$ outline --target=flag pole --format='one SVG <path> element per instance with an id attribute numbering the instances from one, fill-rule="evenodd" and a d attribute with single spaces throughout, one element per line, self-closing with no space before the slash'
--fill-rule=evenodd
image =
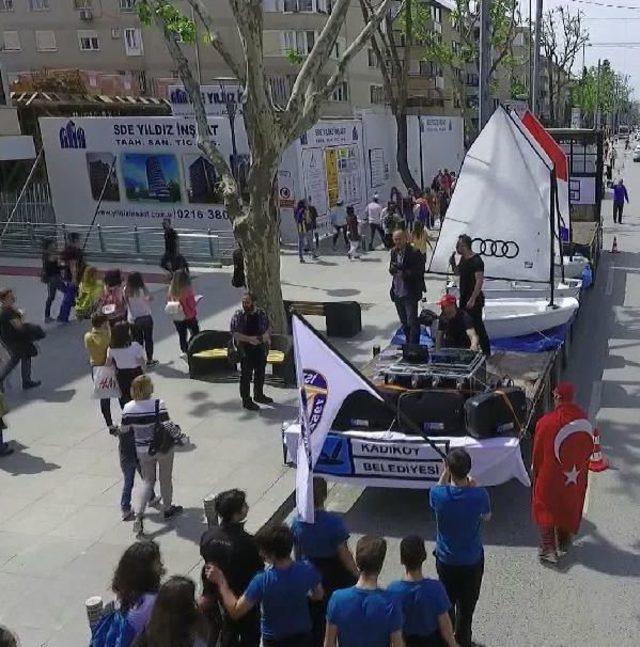
<path id="1" fill-rule="evenodd" d="M 294 316 L 314 335 L 321 341 L 342 361 L 353 371 L 358 374 L 361 378 L 374 392 L 379 394 L 382 402 L 385 407 L 409 427 L 413 433 L 422 437 L 434 450 L 442 459 L 446 459 L 446 455 L 421 429 L 414 421 L 396 408 L 390 405 L 384 398 L 376 386 L 369 378 L 362 374 L 360 370 L 326 339 L 320 335 L 316 329 L 309 323 L 304 316 L 291 309 L 292 316 Z M 297 355 L 294 347 L 294 353 L 297 358 Z M 299 389 L 302 385 L 298 384 Z"/>

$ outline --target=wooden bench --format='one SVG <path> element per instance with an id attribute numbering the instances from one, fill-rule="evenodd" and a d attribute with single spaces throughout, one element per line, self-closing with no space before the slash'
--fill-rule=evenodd
<path id="1" fill-rule="evenodd" d="M 231 344 L 232 334 L 228 331 L 205 330 L 194 336 L 190 341 L 187 356 L 190 378 L 196 378 L 214 374 L 218 375 L 226 373 L 233 374 L 237 373 L 237 360 Z M 272 335 L 270 348 L 267 357 L 267 362 L 272 368 L 272 375 L 282 380 L 286 386 L 294 386 L 296 381 L 292 339 L 285 335 Z"/>
<path id="2" fill-rule="evenodd" d="M 285 300 L 284 303 L 289 323 L 289 330 L 291 326 L 291 314 L 295 312 L 304 316 L 325 316 L 327 335 L 331 337 L 352 337 L 358 334 L 362 330 L 361 307 L 359 303 L 354 301 L 332 301 L 328 302 L 294 301 Z"/>

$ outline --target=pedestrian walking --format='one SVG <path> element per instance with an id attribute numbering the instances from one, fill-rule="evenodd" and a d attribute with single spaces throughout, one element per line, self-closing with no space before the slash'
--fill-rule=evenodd
<path id="1" fill-rule="evenodd" d="M 471 458 L 464 448 L 455 448 L 448 453 L 438 485 L 430 489 L 430 504 L 436 518 L 437 530 L 435 551 L 437 573 L 445 588 L 451 604 L 450 614 L 455 630 L 455 638 L 460 647 L 472 647 L 472 621 L 475 608 L 480 592 L 484 569 L 484 553 L 481 536 L 481 524 L 491 518 L 490 500 L 486 489 L 478 487 L 470 476 L 471 468 Z"/>
<path id="2" fill-rule="evenodd" d="M 190 578 L 175 574 L 162 584 L 158 592 L 148 624 L 144 631 L 134 643 L 133 647 L 208 647 L 210 643 L 209 628 L 205 619 L 198 609 L 195 584 Z"/>
<path id="3" fill-rule="evenodd" d="M 0 371 L 0 390 L 4 392 L 4 381 L 17 365 L 21 364 L 22 389 L 27 390 L 40 386 L 41 382 L 32 380 L 32 358 L 38 355 L 38 351 L 34 343 L 45 336 L 39 327 L 25 321 L 23 314 L 16 306 L 16 300 L 14 292 L 10 289 L 0 290 L 0 339 L 8 354 L 8 359 Z"/>
<path id="4" fill-rule="evenodd" d="M 162 222 L 163 235 L 164 239 L 164 253 L 161 258 L 160 267 L 164 269 L 171 275 L 178 269 L 179 243 L 179 234 L 173 227 L 172 222 L 170 218 L 164 218 Z"/>
<path id="5" fill-rule="evenodd" d="M 413 231 L 410 236 L 411 245 L 421 253 L 426 261 L 427 247 L 431 248 L 431 245 L 425 226 L 422 221 L 419 220 L 414 223 Z"/>
<path id="6" fill-rule="evenodd" d="M 320 242 L 319 244 L 318 221 L 318 213 L 316 208 L 313 204 L 308 204 L 309 229 L 308 236 L 308 243 L 310 246 L 310 250 L 316 254 L 318 253 Z"/>
<path id="7" fill-rule="evenodd" d="M 110 328 L 107 317 L 100 313 L 93 313 L 91 320 L 91 330 L 84 335 L 84 343 L 89 355 L 89 359 L 93 378 L 96 368 L 107 365 L 107 354 L 110 343 Z M 111 409 L 110 398 L 101 398 L 99 404 L 102 415 L 110 433 L 114 433 L 115 429 L 112 418 Z"/>
<path id="8" fill-rule="evenodd" d="M 246 500 L 246 493 L 237 489 L 222 492 L 215 498 L 215 511 L 219 520 L 219 525 L 214 525 L 202 535 L 200 542 L 200 553 L 206 564 L 213 564 L 221 569 L 233 594 L 238 598 L 242 595 L 255 575 L 264 570 L 264 564 L 253 536 L 243 528 L 249 509 Z M 255 607 L 241 619 L 235 620 L 223 611 L 220 647 L 259 647 L 261 638 L 259 609 Z M 211 604 L 217 605 L 220 600 L 217 587 L 211 584 L 205 575 L 203 583 L 204 595 L 210 598 Z"/>
<path id="9" fill-rule="evenodd" d="M 299 259 L 301 263 L 305 263 L 304 256 L 304 252 L 310 252 L 315 259 L 316 256 L 311 235 L 311 217 L 306 200 L 300 200 L 297 205 L 294 211 L 294 216 L 298 237 L 298 249 Z"/>
<path id="10" fill-rule="evenodd" d="M 414 219 L 414 209 L 415 203 L 414 198 L 414 194 L 413 190 L 409 189 L 408 194 L 403 197 L 402 206 L 402 215 L 404 219 L 405 227 L 408 231 L 412 230 Z"/>
<path id="11" fill-rule="evenodd" d="M 107 365 L 115 366 L 116 378 L 121 394 L 119 401 L 122 408 L 131 398 L 130 391 L 133 380 L 143 374 L 143 368 L 146 363 L 146 356 L 144 350 L 140 344 L 132 340 L 129 323 L 119 321 L 111 330 L 109 346 L 107 350 Z"/>
<path id="12" fill-rule="evenodd" d="M 160 551 L 158 544 L 151 540 L 137 541 L 127 548 L 122 555 L 115 570 L 110 587 L 116 596 L 119 609 L 125 617 L 128 624 L 132 629 L 131 640 L 141 635 L 149 623 L 160 586 L 161 579 L 165 572 Z"/>
<path id="13" fill-rule="evenodd" d="M 71 232 L 68 237 L 68 241 L 60 255 L 60 259 L 62 268 L 62 278 L 65 286 L 63 300 L 61 304 L 58 316 L 57 321 L 61 323 L 68 323 L 71 310 L 73 308 L 78 291 L 79 284 L 85 268 L 85 260 L 84 253 L 81 247 L 80 238 L 78 232 Z"/>
<path id="14" fill-rule="evenodd" d="M 366 212 L 370 230 L 370 237 L 369 250 L 373 252 L 376 233 L 378 233 L 381 241 L 384 245 L 384 230 L 382 224 L 382 206 L 380 205 L 378 193 L 375 193 L 371 201 L 367 206 L 365 210 Z"/>
<path id="15" fill-rule="evenodd" d="M 310 647 L 312 626 L 309 608 L 309 600 L 320 600 L 323 596 L 320 574 L 309 562 L 292 561 L 293 534 L 286 525 L 268 525 L 256 534 L 255 539 L 261 555 L 269 567 L 255 575 L 242 595 L 238 598 L 231 589 L 221 569 L 211 564 L 206 565 L 207 578 L 218 587 L 225 610 L 233 619 L 240 619 L 259 604 L 261 608 L 261 626 L 263 647 Z"/>
<path id="16" fill-rule="evenodd" d="M 614 187 L 613 192 L 613 217 L 614 223 L 622 224 L 622 219 L 625 201 L 629 204 L 629 196 L 622 177 Z"/>
<path id="17" fill-rule="evenodd" d="M 53 321 L 51 314 L 51 307 L 59 291 L 64 297 L 65 289 L 65 285 L 63 280 L 59 257 L 54 240 L 50 238 L 45 238 L 42 244 L 42 259 L 41 280 L 47 287 L 47 296 L 45 304 L 45 310 L 44 319 L 45 323 L 49 323 Z"/>
<path id="18" fill-rule="evenodd" d="M 397 187 L 393 186 L 390 191 L 389 202 L 393 203 L 398 211 L 401 211 L 402 207 L 402 200 L 403 198 L 401 193 Z"/>
<path id="19" fill-rule="evenodd" d="M 327 495 L 327 481 L 319 477 L 313 477 L 314 523 L 306 523 L 298 516 L 293 520 L 292 529 L 294 540 L 294 554 L 298 560 L 305 559 L 312 563 L 321 574 L 325 597 L 321 600 L 311 604 L 311 610 L 313 625 L 313 647 L 322 647 L 324 642 L 327 601 L 335 590 L 352 586 L 356 583 L 359 575 L 355 561 L 348 545 L 349 533 L 340 515 L 325 510 Z"/>
<path id="20" fill-rule="evenodd" d="M 143 484 L 135 512 L 134 534 L 141 537 L 144 532 L 143 520 L 146 507 L 154 497 L 154 487 L 159 476 L 163 515 L 165 521 L 182 512 L 182 506 L 173 504 L 173 488 L 172 477 L 175 445 L 182 445 L 187 441 L 179 426 L 171 421 L 166 407 L 163 401 L 152 397 L 154 389 L 153 382 L 149 376 L 143 375 L 136 378 L 131 385 L 131 400 L 123 409 L 121 425 L 122 432 L 133 432 L 136 452 L 142 475 Z"/>
<path id="21" fill-rule="evenodd" d="M 332 240 L 333 242 L 333 249 L 335 252 L 338 239 L 342 233 L 345 245 L 345 249 L 349 249 L 349 243 L 347 235 L 347 215 L 343 200 L 339 199 L 331 210 L 330 218 L 332 227 L 334 228 L 334 232 Z"/>
<path id="22" fill-rule="evenodd" d="M 589 462 L 593 449 L 593 436 L 585 412 L 573 402 L 575 395 L 575 385 L 563 381 L 553 390 L 554 410 L 541 417 L 536 425 L 532 459 L 533 489 L 532 508 L 533 518 L 540 531 L 539 557 L 543 562 L 554 564 L 568 552 L 574 535 L 578 532 L 582 517 L 589 472 Z"/>
<path id="23" fill-rule="evenodd" d="M 128 274 L 124 292 L 124 300 L 127 310 L 127 320 L 131 327 L 131 332 L 133 340 L 144 346 L 147 358 L 146 367 L 152 367 L 159 363 L 154 359 L 153 320 L 151 312 L 151 302 L 154 298 L 145 285 L 142 274 L 138 272 Z"/>
<path id="24" fill-rule="evenodd" d="M 412 535 L 402 539 L 400 546 L 400 560 L 406 571 L 403 579 L 391 583 L 386 590 L 397 597 L 403 612 L 403 635 L 406 647 L 457 647 L 449 612 L 451 607 L 445 588 L 440 581 L 424 577 L 423 565 L 427 558 L 424 539 L 420 536 Z"/>
<path id="25" fill-rule="evenodd" d="M 347 234 L 349 241 L 348 259 L 352 260 L 360 258 L 359 251 L 359 247 L 361 238 L 358 221 L 355 213 L 354 206 L 348 206 L 346 211 L 347 215 Z"/>
<path id="26" fill-rule="evenodd" d="M 86 266 L 80 283 L 75 303 L 75 310 L 77 319 L 81 320 L 90 318 L 93 313 L 100 298 L 103 293 L 103 282 L 99 279 L 97 268 L 93 266 Z"/>
<path id="27" fill-rule="evenodd" d="M 274 400 L 264 394 L 264 385 L 266 362 L 270 343 L 271 329 L 270 323 L 266 312 L 256 306 L 255 297 L 247 291 L 242 298 L 242 307 L 235 312 L 230 323 L 230 330 L 240 357 L 241 372 L 240 381 L 240 393 L 244 409 L 256 411 L 260 409 L 257 403 L 264 404 L 272 404 Z M 253 400 L 251 396 L 251 384 L 253 380 Z"/>
<path id="28" fill-rule="evenodd" d="M 485 356 L 489 357 L 491 353 L 490 341 L 484 325 L 483 314 L 485 299 L 482 289 L 484 280 L 484 263 L 481 256 L 472 251 L 472 238 L 464 233 L 458 239 L 455 250 L 460 256 L 460 260 L 456 265 L 455 254 L 451 254 L 450 263 L 453 271 L 459 278 L 459 306 L 469 312 L 479 339 L 481 348 Z"/>
<path id="29" fill-rule="evenodd" d="M 174 325 L 178 334 L 180 347 L 183 357 L 186 358 L 188 347 L 188 342 L 192 337 L 200 332 L 197 316 L 197 303 L 189 274 L 184 270 L 177 270 L 172 277 L 169 287 L 167 301 L 168 301 L 167 308 L 172 304 L 176 314 L 172 315 L 174 319 Z"/>
<path id="30" fill-rule="evenodd" d="M 363 253 L 366 253 L 368 249 L 367 241 L 370 234 L 370 228 L 369 215 L 366 206 L 365 209 L 361 210 L 360 209 L 356 215 L 358 224 L 358 233 L 360 237 L 360 248 Z"/>
<path id="31" fill-rule="evenodd" d="M 420 326 L 418 318 L 418 304 L 425 290 L 424 275 L 424 256 L 409 244 L 407 232 L 402 230 L 396 230 L 393 234 L 393 247 L 390 254 L 389 272 L 392 276 L 390 296 L 395 305 L 405 336 L 407 344 L 418 344 L 420 337 Z"/>
<path id="32" fill-rule="evenodd" d="M 335 591 L 329 600 L 327 611 L 327 626 L 325 640 L 325 647 L 334 647 L 338 644 L 342 647 L 404 647 L 402 635 L 402 608 L 395 596 L 379 587 L 378 578 L 383 566 L 387 548 L 386 541 L 381 537 L 363 536 L 357 541 L 355 558 L 360 577 L 355 586 Z"/>
<path id="33" fill-rule="evenodd" d="M 124 296 L 124 290 L 122 272 L 118 269 L 113 269 L 105 272 L 103 293 L 100 299 L 99 304 L 100 312 L 108 317 L 110 325 L 114 326 L 118 323 L 126 321 L 126 306 Z"/>

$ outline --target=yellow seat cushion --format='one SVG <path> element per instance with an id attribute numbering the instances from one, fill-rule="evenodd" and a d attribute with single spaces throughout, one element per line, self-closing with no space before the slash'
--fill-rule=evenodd
<path id="1" fill-rule="evenodd" d="M 209 359 L 226 359 L 228 356 L 228 348 L 214 348 L 212 349 L 204 350 L 193 354 L 192 357 L 198 358 Z"/>
<path id="2" fill-rule="evenodd" d="M 283 363 L 285 356 L 284 352 L 276 350 L 269 350 L 267 358 L 267 362 L 272 364 L 277 363 Z"/>

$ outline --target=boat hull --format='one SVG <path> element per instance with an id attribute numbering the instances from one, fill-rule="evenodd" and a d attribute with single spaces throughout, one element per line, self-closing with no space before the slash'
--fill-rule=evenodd
<path id="1" fill-rule="evenodd" d="M 517 281 L 497 280 L 486 279 L 483 285 L 483 292 L 487 300 L 500 299 L 519 299 L 523 298 L 546 299 L 550 299 L 550 289 L 548 285 L 516 282 Z M 578 298 L 583 282 L 579 279 L 567 279 L 564 283 L 560 282 L 555 286 L 554 293 L 554 297 L 571 297 Z M 447 292 L 459 298 L 459 292 L 458 287 L 452 283 L 447 286 Z"/>
<path id="2" fill-rule="evenodd" d="M 577 299 L 570 297 L 560 297 L 555 300 L 555 307 L 549 306 L 547 299 L 496 299 L 487 301 L 484 310 L 484 319 L 485 327 L 490 338 L 495 339 L 510 337 L 516 337 L 546 330 L 568 323 L 572 319 L 579 307 Z"/>

